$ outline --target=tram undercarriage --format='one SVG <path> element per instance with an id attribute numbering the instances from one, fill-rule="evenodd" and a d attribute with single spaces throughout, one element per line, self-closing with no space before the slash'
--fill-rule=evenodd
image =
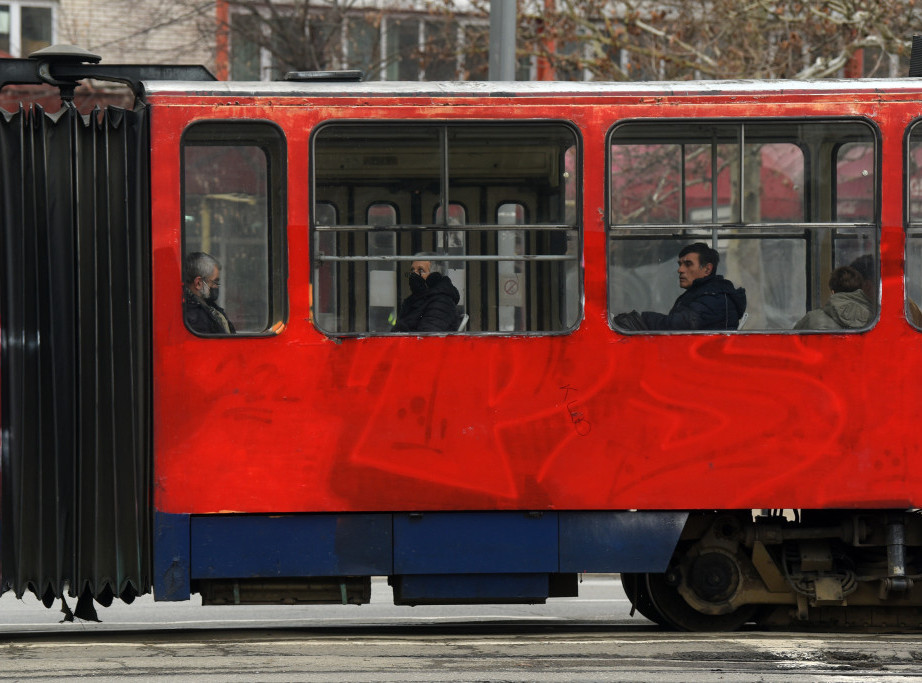
<path id="1" fill-rule="evenodd" d="M 915 511 L 827 511 L 799 511 L 786 517 L 779 511 L 698 514 L 690 516 L 666 573 L 660 574 L 622 574 L 623 586 L 635 610 L 663 627 L 691 631 L 733 630 L 753 621 L 765 627 L 858 629 L 867 630 L 922 628 L 922 592 L 919 547 L 922 543 L 922 516 Z"/>

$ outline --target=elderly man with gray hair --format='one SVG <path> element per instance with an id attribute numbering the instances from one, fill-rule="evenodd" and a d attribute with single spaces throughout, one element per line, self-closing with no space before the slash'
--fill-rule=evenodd
<path id="1" fill-rule="evenodd" d="M 212 256 L 203 252 L 193 252 L 186 257 L 183 267 L 183 312 L 185 323 L 190 330 L 202 334 L 234 334 L 235 330 L 226 313 L 217 303 L 220 284 L 220 263 Z"/>
<path id="2" fill-rule="evenodd" d="M 437 255 L 418 253 L 411 265 L 408 275 L 411 294 L 401 303 L 393 331 L 398 332 L 443 332 L 457 330 L 460 322 L 457 306 L 460 300 L 460 294 L 448 277 L 432 270 L 432 258 Z"/>

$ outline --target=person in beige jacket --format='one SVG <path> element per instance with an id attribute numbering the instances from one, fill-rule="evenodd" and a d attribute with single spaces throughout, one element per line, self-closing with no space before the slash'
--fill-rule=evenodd
<path id="1" fill-rule="evenodd" d="M 863 290 L 864 279 L 856 269 L 850 266 L 844 266 L 834 270 L 830 277 L 829 286 L 833 293 L 824 306 L 810 311 L 794 325 L 794 330 L 814 330 L 859 329 L 868 326 L 872 317 L 871 302 Z"/>

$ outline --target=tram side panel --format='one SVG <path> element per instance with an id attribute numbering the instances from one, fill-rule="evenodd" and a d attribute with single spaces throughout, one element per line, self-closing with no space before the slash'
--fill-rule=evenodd
<path id="1" fill-rule="evenodd" d="M 585 221 L 585 312 L 576 330 L 560 335 L 407 337 L 323 335 L 303 300 L 292 300 L 287 329 L 280 336 L 200 339 L 186 331 L 165 281 L 155 287 L 164 340 L 161 413 L 181 429 L 165 431 L 159 440 L 162 509 L 206 513 L 230 508 L 249 512 L 402 509 L 552 508 L 559 509 L 742 507 L 760 503 L 781 490 L 786 506 L 811 507 L 907 500 L 907 490 L 875 474 L 874 462 L 836 458 L 843 445 L 858 453 L 907 436 L 891 404 L 853 400 L 848 387 L 869 372 L 899 378 L 886 352 L 905 331 L 887 317 L 866 334 L 804 336 L 785 334 L 623 336 L 609 329 L 605 307 L 604 242 L 597 218 Z M 599 213 L 604 179 L 597 174 L 584 181 L 587 217 Z M 288 286 L 309 292 L 310 268 L 292 264 Z M 181 435 L 205 431 L 222 446 L 204 453 Z M 178 273 L 179 235 L 171 229 L 169 258 L 160 273 Z M 712 387 L 696 398 L 678 389 L 687 373 Z M 183 473 L 191 488 L 169 485 L 189 460 L 202 464 L 197 473 Z M 308 141 L 286 129 L 288 150 L 307 149 Z M 305 258 L 303 225 L 288 233 Z M 584 436 L 567 403 L 592 426 Z M 307 179 L 291 179 L 292 202 L 301 191 Z M 773 463 L 771 485 L 762 476 L 766 463 Z M 845 463 L 860 467 L 860 486 Z M 268 461 L 253 461 L 249 453 L 268 453 Z M 238 473 L 257 470 L 259 478 L 239 478 Z M 158 215 L 171 216 L 178 208 L 165 206 Z M 703 482 L 699 489 L 683 485 L 689 479 Z M 180 184 L 176 167 L 169 182 Z"/>
<path id="2" fill-rule="evenodd" d="M 314 574 L 394 568 L 390 573 L 437 572 L 438 563 L 400 566 L 399 518 L 425 529 L 428 520 L 452 519 L 452 531 L 489 537 L 488 530 L 533 511 L 535 520 L 556 518 L 558 530 L 572 511 L 902 506 L 914 499 L 899 456 L 866 456 L 907 438 L 901 402 L 865 402 L 854 395 L 854 378 L 869 372 L 899 377 L 913 361 L 892 352 L 904 332 L 895 321 L 883 320 L 869 333 L 843 336 L 739 335 L 623 336 L 609 329 L 603 296 L 605 290 L 604 165 L 584 165 L 578 188 L 586 299 L 584 316 L 575 330 L 555 335 L 400 337 L 373 335 L 356 323 L 360 336 L 324 334 L 307 298 L 292 298 L 283 334 L 213 339 L 196 338 L 183 325 L 175 284 L 182 252 L 180 226 L 187 223 L 174 190 L 155 195 L 154 271 L 157 445 L 156 504 L 159 515 L 175 515 L 196 549 L 228 536 L 227 529 L 204 524 L 213 514 L 290 515 L 308 527 L 315 522 L 328 531 L 294 531 L 305 538 L 329 537 L 333 548 L 322 561 L 296 554 Z M 318 205 L 311 205 L 308 177 L 288 177 L 286 215 L 301 218 L 287 228 L 289 291 L 310 292 L 317 243 L 308 244 L 307 217 L 316 226 Z M 196 115 L 176 107 L 160 112 L 159 124 L 171 133 L 154 146 L 154 179 L 166 189 L 182 185 L 177 138 Z M 294 106 L 247 109 L 247 117 L 275 121 L 283 134 L 287 160 L 310 149 L 309 133 L 320 121 Z M 593 145 L 596 160 L 606 135 L 580 107 L 568 107 L 561 119 L 576 122 L 581 146 Z M 365 514 L 369 529 L 394 528 L 390 549 L 363 558 L 339 551 L 337 529 L 348 529 L 346 547 L 379 547 L 377 531 L 358 532 Z M 197 566 L 192 556 L 189 582 L 210 576 L 227 580 L 226 559 Z M 445 113 L 421 106 L 401 108 L 401 116 L 437 119 Z M 549 109 L 517 104 L 516 117 L 547 120 Z M 377 121 L 395 118 L 385 106 L 366 110 Z M 414 240 L 398 234 L 395 244 L 412 251 Z M 894 397 L 911 395 L 909 383 L 898 382 Z M 342 288 L 350 285 L 345 266 L 336 280 Z M 496 117 L 500 110 L 482 107 L 482 117 Z M 256 542 L 253 557 L 272 553 Z M 356 111 L 344 107 L 337 115 L 354 119 Z M 256 566 L 246 572 L 261 577 L 269 570 Z M 342 225 L 361 224 L 354 211 Z M 360 233 L 353 231 L 337 244 L 346 245 Z M 487 556 L 487 541 L 472 555 Z M 474 524 L 476 511 L 488 524 Z M 662 112 L 636 109 L 637 116 Z M 661 518 L 664 529 L 676 518 Z"/>

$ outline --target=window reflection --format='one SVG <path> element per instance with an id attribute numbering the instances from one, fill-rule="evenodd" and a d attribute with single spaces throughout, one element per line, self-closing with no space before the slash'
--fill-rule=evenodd
<path id="1" fill-rule="evenodd" d="M 627 123 L 612 129 L 610 150 L 609 307 L 611 317 L 628 310 L 668 312 L 682 290 L 678 287 L 675 261 L 681 248 L 695 242 L 704 242 L 720 253 L 719 273 L 746 289 L 748 301 L 746 331 L 788 330 L 809 311 L 824 306 L 832 295 L 828 282 L 834 270 L 861 260 L 874 319 L 879 278 L 876 215 L 876 140 L 872 129 L 864 122 L 696 122 Z"/>
<path id="2" fill-rule="evenodd" d="M 285 316 L 282 272 L 284 268 L 282 231 L 284 210 L 279 199 L 283 194 L 278 185 L 283 180 L 281 139 L 277 129 L 266 124 L 216 124 L 196 124 L 188 129 L 183 140 L 183 255 L 202 251 L 218 261 L 221 271 L 221 284 L 217 302 L 240 333 L 260 333 L 278 329 Z"/>

